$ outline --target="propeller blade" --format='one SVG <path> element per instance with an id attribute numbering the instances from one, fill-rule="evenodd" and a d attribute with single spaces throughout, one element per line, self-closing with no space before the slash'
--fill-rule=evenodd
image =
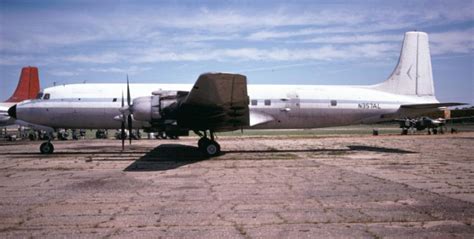
<path id="1" fill-rule="evenodd" d="M 129 138 L 129 143 L 131 146 L 132 138 L 132 117 L 129 113 L 127 120 L 128 122 Z"/>
<path id="2" fill-rule="evenodd" d="M 131 103 L 131 99 L 130 92 L 129 82 L 128 75 L 127 76 L 127 103 L 130 108 Z"/>
<path id="3" fill-rule="evenodd" d="M 122 147 L 122 151 L 124 150 L 125 134 L 125 121 L 124 123 L 125 118 L 125 114 L 122 114 L 121 129 L 121 133 Z M 121 103 L 123 109 L 124 106 L 124 99 L 123 90 L 122 92 L 122 96 Z"/>
<path id="4" fill-rule="evenodd" d="M 129 110 L 129 113 L 127 118 L 129 134 L 129 143 L 131 146 L 132 138 L 132 116 L 131 99 L 129 83 L 129 78 L 127 73 L 127 102 Z"/>
<path id="5" fill-rule="evenodd" d="M 121 104 L 122 109 L 124 106 L 124 96 L 123 91 L 122 89 L 122 93 Z"/>
<path id="6" fill-rule="evenodd" d="M 122 151 L 124 150 L 125 138 L 126 137 L 125 130 L 125 123 L 123 120 L 121 123 L 121 133 L 122 147 Z"/>

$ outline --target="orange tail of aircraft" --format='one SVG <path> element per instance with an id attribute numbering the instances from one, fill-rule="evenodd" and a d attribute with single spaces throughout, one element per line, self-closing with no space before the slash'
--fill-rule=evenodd
<path id="1" fill-rule="evenodd" d="M 38 67 L 23 67 L 21 73 L 19 82 L 15 91 L 13 94 L 6 102 L 18 102 L 29 99 L 35 99 L 40 90 L 40 86 L 39 82 Z"/>

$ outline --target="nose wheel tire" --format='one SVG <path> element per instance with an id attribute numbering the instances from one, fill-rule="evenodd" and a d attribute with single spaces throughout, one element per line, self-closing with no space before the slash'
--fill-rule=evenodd
<path id="1" fill-rule="evenodd" d="M 205 138 L 201 138 L 198 142 L 199 149 L 205 154 L 210 157 L 216 156 L 220 154 L 221 150 L 220 145 L 215 141 Z"/>
<path id="2" fill-rule="evenodd" d="M 43 154 L 52 154 L 54 151 L 54 147 L 52 143 L 48 142 L 45 142 L 40 145 L 40 152 Z"/>

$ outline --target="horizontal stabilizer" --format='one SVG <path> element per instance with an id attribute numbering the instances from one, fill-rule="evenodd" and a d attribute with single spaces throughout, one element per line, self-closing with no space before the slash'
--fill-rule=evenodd
<path id="1" fill-rule="evenodd" d="M 466 103 L 458 103 L 453 102 L 449 103 L 438 103 L 420 104 L 415 104 L 401 105 L 400 108 L 411 109 L 433 109 L 443 107 L 448 107 L 455 106 L 466 105 Z"/>

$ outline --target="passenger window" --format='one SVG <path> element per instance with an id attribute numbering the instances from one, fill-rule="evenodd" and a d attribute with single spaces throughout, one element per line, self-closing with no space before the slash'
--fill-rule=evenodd
<path id="1" fill-rule="evenodd" d="M 113 98 L 113 102 L 116 102 L 117 100 L 117 98 Z"/>
<path id="2" fill-rule="evenodd" d="M 271 100 L 268 100 L 268 99 L 264 101 L 264 104 L 267 106 L 271 105 Z"/>
<path id="3" fill-rule="evenodd" d="M 251 105 L 255 106 L 256 105 L 258 104 L 258 100 L 251 100 Z"/>
<path id="4" fill-rule="evenodd" d="M 50 98 L 50 94 L 48 93 L 46 93 L 43 98 L 45 100 L 51 99 Z"/>
<path id="5" fill-rule="evenodd" d="M 337 101 L 335 100 L 331 100 L 331 106 L 337 106 Z"/>

